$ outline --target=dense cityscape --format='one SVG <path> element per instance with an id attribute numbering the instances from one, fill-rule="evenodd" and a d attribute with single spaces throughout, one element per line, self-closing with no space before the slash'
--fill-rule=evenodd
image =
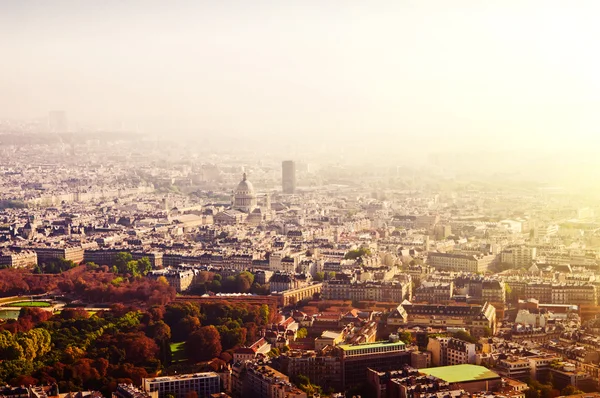
<path id="1" fill-rule="evenodd" d="M 595 201 L 556 186 L 466 180 L 442 167 L 416 170 L 401 166 L 376 173 L 362 172 L 350 162 L 331 164 L 227 152 L 181 158 L 175 149 L 164 151 L 151 139 L 48 132 L 40 133 L 46 144 L 28 142 L 28 133 L 5 132 L 1 163 L 2 209 L 0 272 L 0 380 L 2 397 L 73 395 L 174 398 L 218 397 L 487 397 L 544 398 L 582 394 L 595 397 L 600 375 L 598 303 L 600 235 Z"/>
<path id="2" fill-rule="evenodd" d="M 169 0 L 0 0 L 0 354 L 0 398 L 600 398 L 600 112 L 600 59 L 595 50 L 600 32 L 600 1 L 520 0 L 245 1 Z"/>

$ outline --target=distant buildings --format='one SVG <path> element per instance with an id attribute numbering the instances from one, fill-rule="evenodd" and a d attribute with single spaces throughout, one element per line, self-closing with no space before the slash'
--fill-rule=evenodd
<path id="1" fill-rule="evenodd" d="M 283 193 L 288 194 L 294 194 L 296 190 L 296 165 L 294 161 L 289 160 L 282 162 L 282 187 Z"/>
<path id="2" fill-rule="evenodd" d="M 56 111 L 50 111 L 48 115 L 48 130 L 53 133 L 64 133 L 68 131 L 67 115 L 65 111 L 58 110 Z"/>

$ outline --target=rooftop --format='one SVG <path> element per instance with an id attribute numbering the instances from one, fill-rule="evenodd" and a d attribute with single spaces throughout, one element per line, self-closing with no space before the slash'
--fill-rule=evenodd
<path id="1" fill-rule="evenodd" d="M 499 378 L 500 376 L 494 372 L 482 366 L 467 364 L 460 364 L 462 365 L 446 366 L 431 368 L 419 369 L 419 372 L 429 375 L 437 377 L 450 383 L 464 382 Z"/>
<path id="2" fill-rule="evenodd" d="M 338 347 L 345 351 L 352 351 L 360 349 L 366 349 L 364 348 L 373 349 L 383 347 L 390 347 L 394 346 L 401 347 L 407 345 L 401 341 L 396 342 L 382 341 L 379 342 L 371 343 L 358 344 L 352 345 L 354 344 L 347 344 L 339 345 Z"/>

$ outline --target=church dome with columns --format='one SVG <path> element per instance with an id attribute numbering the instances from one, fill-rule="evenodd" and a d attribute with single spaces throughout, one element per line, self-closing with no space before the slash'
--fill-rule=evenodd
<path id="1" fill-rule="evenodd" d="M 257 207 L 257 198 L 255 193 L 254 188 L 251 182 L 247 180 L 245 172 L 242 179 L 235 190 L 234 195 L 233 208 L 245 212 L 249 212 L 253 210 Z"/>

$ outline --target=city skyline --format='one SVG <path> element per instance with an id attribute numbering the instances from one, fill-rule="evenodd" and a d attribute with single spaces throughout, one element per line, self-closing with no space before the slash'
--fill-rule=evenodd
<path id="1" fill-rule="evenodd" d="M 487 2 L 384 2 L 373 8 L 358 2 L 284 4 L 267 1 L 256 7 L 234 1 L 217 4 L 181 1 L 168 4 L 155 1 L 104 2 L 100 5 L 73 1 L 47 2 L 3 2 L 1 32 L 6 41 L 4 47 L 6 73 L 0 79 L 0 117 L 34 118 L 54 109 L 65 109 L 73 123 L 111 125 L 117 120 L 150 133 L 208 137 L 212 135 L 251 136 L 299 144 L 298 135 L 328 142 L 342 140 L 358 144 L 366 139 L 391 143 L 414 142 L 436 149 L 479 148 L 486 145 L 506 149 L 516 145 L 551 150 L 578 148 L 580 142 L 598 144 L 596 108 L 599 102 L 598 59 L 590 50 L 592 38 L 600 35 L 591 18 L 600 7 L 594 2 L 583 2 L 576 8 L 555 1 Z"/>

